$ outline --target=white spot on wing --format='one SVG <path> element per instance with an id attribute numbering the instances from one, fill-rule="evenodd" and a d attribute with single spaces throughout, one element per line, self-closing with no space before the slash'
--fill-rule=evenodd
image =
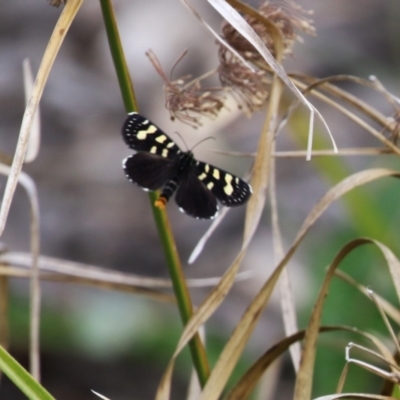
<path id="1" fill-rule="evenodd" d="M 150 152 L 150 153 L 155 154 L 157 154 L 157 148 L 158 147 L 155 146 L 151 147 Z"/>
<path id="2" fill-rule="evenodd" d="M 216 179 L 220 179 L 220 173 L 218 169 L 214 169 L 213 172 L 213 177 Z"/>

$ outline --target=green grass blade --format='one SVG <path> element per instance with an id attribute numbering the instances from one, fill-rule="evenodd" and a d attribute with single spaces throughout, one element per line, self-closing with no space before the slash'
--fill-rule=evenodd
<path id="1" fill-rule="evenodd" d="M 34 400 L 54 400 L 54 397 L 47 392 L 23 367 L 0 345 L 0 368 L 4 373 L 29 399 Z"/>

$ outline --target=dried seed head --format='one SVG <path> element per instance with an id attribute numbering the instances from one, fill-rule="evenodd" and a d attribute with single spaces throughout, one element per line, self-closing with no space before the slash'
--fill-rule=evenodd
<path id="1" fill-rule="evenodd" d="M 248 68 L 222 44 L 219 45 L 219 57 L 220 65 L 218 69 L 221 83 L 226 87 L 230 86 L 239 97 L 238 101 L 239 105 L 244 105 L 248 112 L 253 112 L 261 108 L 268 98 L 270 82 L 268 78 L 270 69 L 266 62 L 260 54 L 247 39 L 246 39 L 229 24 L 225 21 L 221 29 L 226 40 L 243 58 L 257 66 L 261 70 L 254 72 Z M 291 54 L 294 43 L 298 38 L 296 30 L 314 35 L 315 31 L 310 20 L 304 17 L 305 11 L 290 0 L 284 0 L 273 3 L 267 0 L 257 11 L 262 18 L 258 18 L 248 15 L 244 17 L 266 46 L 275 57 L 275 48 L 269 26 L 262 19 L 269 19 L 280 31 L 282 36 L 284 48 L 284 54 Z"/>
<path id="2" fill-rule="evenodd" d="M 224 99 L 219 92 L 221 88 L 211 88 L 205 89 L 201 87 L 201 81 L 202 77 L 192 80 L 190 75 L 185 76 L 173 81 L 166 76 L 158 60 L 153 52 L 146 52 L 147 55 L 155 68 L 164 81 L 164 86 L 166 98 L 166 106 L 170 113 L 171 119 L 178 119 L 195 127 L 201 125 L 198 116 L 195 114 L 211 117 L 216 117 L 218 113 L 222 108 Z M 181 56 L 178 61 L 182 58 Z"/>
<path id="3" fill-rule="evenodd" d="M 177 118 L 182 121 L 190 124 L 194 126 L 199 126 L 200 122 L 196 114 L 215 118 L 223 106 L 223 102 L 220 96 L 213 94 L 213 91 L 203 89 L 199 80 L 194 80 L 187 82 L 192 76 L 188 76 L 174 81 L 170 81 L 165 84 L 166 100 L 166 106 L 169 110 L 172 119 Z"/>
<path id="4" fill-rule="evenodd" d="M 244 106 L 245 111 L 250 113 L 259 110 L 265 103 L 268 97 L 270 84 L 267 73 L 264 71 L 253 71 L 246 66 L 231 52 L 226 47 L 222 46 L 219 49 L 219 58 L 220 64 L 218 68 L 219 77 L 222 84 L 225 87 L 231 88 L 235 98 L 240 107 Z"/>
<path id="5" fill-rule="evenodd" d="M 259 14 L 273 23 L 280 31 L 283 39 L 284 49 L 284 54 L 291 54 L 293 46 L 296 40 L 301 40 L 297 33 L 299 31 L 311 35 L 315 35 L 315 29 L 312 24 L 312 20 L 305 17 L 306 14 L 311 14 L 290 0 L 284 0 L 279 2 L 274 2 L 266 1 L 258 10 Z M 223 35 L 229 44 L 234 48 L 246 59 L 250 61 L 262 61 L 262 57 L 252 45 L 228 23 L 224 22 L 222 28 Z M 261 20 L 246 15 L 244 18 L 258 35 L 263 42 L 275 57 L 275 50 L 272 37 L 267 26 Z"/>

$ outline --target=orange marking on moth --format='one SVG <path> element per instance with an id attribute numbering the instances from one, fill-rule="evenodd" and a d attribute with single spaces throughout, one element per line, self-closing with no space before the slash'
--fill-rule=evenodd
<path id="1" fill-rule="evenodd" d="M 154 205 L 159 208 L 162 209 L 164 209 L 166 205 L 167 201 L 167 200 L 164 196 L 160 196 L 155 202 Z"/>

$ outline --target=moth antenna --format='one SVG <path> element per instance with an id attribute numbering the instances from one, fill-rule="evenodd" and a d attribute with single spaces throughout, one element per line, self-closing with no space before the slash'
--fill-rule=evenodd
<path id="1" fill-rule="evenodd" d="M 191 151 L 193 151 L 197 146 L 206 141 L 210 139 L 215 140 L 216 140 L 215 137 L 213 137 L 209 136 L 201 140 L 193 146 L 190 150 Z M 175 134 L 178 135 L 184 145 L 186 149 L 186 151 L 189 151 L 189 149 L 184 139 L 180 133 L 176 131 Z"/>
<path id="2" fill-rule="evenodd" d="M 175 131 L 174 133 L 178 136 L 179 136 L 179 137 L 184 145 L 186 149 L 187 152 L 189 149 L 185 141 L 182 136 L 179 132 Z"/>
<path id="3" fill-rule="evenodd" d="M 210 139 L 215 140 L 216 140 L 215 137 L 214 137 L 208 136 L 210 137 L 207 137 L 203 139 L 197 143 L 192 147 L 190 151 L 193 151 L 197 146 L 206 141 Z"/>

